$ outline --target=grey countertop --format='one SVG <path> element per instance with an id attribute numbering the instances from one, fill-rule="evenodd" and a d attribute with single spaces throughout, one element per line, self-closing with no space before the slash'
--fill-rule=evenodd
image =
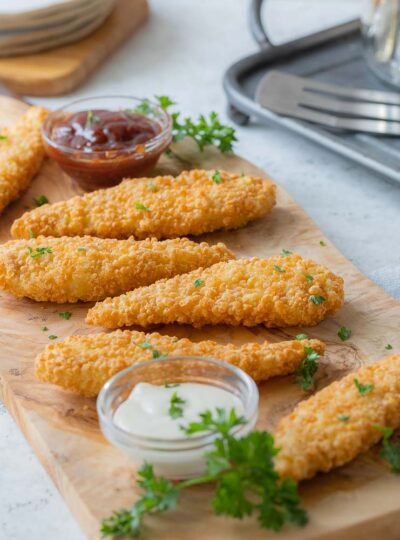
<path id="1" fill-rule="evenodd" d="M 59 106 L 76 97 L 116 93 L 147 96 L 166 94 L 174 98 L 185 113 L 194 114 L 216 110 L 224 119 L 226 103 L 221 84 L 222 74 L 229 63 L 256 49 L 247 29 L 247 0 L 205 0 L 194 2 L 183 0 L 150 0 L 151 14 L 149 22 L 128 42 L 82 87 L 72 94 L 55 99 L 34 99 L 49 106 Z M 317 223 L 328 238 L 367 275 L 374 277 L 379 268 L 399 266 L 398 235 L 400 228 L 400 188 L 392 186 L 360 166 L 279 128 L 253 125 L 238 130 L 237 152 L 265 170 L 292 195 Z M 52 483 L 4 407 L 0 405 L 0 538 L 10 540 L 82 540 L 84 536 Z M 267 6 L 268 26 L 275 39 L 281 41 L 350 18 L 359 13 L 361 2 L 357 0 L 271 0 Z"/>

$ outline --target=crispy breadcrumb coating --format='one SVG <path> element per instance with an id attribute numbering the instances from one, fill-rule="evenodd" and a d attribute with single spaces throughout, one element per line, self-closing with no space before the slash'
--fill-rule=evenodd
<path id="1" fill-rule="evenodd" d="M 1 130 L 2 137 L 0 141 L 0 214 L 9 203 L 18 198 L 23 191 L 27 188 L 33 178 L 39 170 L 44 156 L 44 150 L 42 142 L 41 129 L 48 112 L 47 110 L 41 107 L 30 107 L 26 113 L 21 117 L 15 125 L 8 129 Z"/>
<path id="2" fill-rule="evenodd" d="M 351 461 L 359 454 L 366 451 L 382 438 L 382 434 L 374 428 L 374 425 L 387 426 L 395 429 L 400 426 L 400 355 L 392 355 L 372 364 L 363 367 L 339 381 L 334 382 L 305 401 L 301 402 L 292 413 L 280 421 L 275 432 L 275 445 L 281 449 L 275 459 L 277 471 L 284 477 L 290 477 L 298 481 L 310 478 L 320 471 L 327 471 Z M 373 389 L 362 396 L 354 383 L 355 377 L 363 384 L 373 384 Z"/>
<path id="3" fill-rule="evenodd" d="M 288 341 L 277 343 L 247 343 L 241 346 L 231 344 L 223 345 L 211 341 L 193 342 L 185 338 L 179 339 L 155 333 L 146 334 L 141 332 L 117 330 L 111 333 L 103 333 L 84 336 L 69 336 L 64 343 L 49 344 L 35 359 L 35 374 L 40 380 L 52 383 L 89 397 L 97 395 L 104 383 L 116 373 L 136 363 L 152 359 L 153 351 L 170 356 L 203 356 L 220 359 L 241 368 L 258 381 L 294 372 L 305 357 L 304 347 L 312 347 L 320 354 L 324 354 L 325 346 L 320 340 Z M 147 349 L 139 347 L 146 342 Z"/>
<path id="4" fill-rule="evenodd" d="M 248 176 L 240 176 L 220 171 L 221 183 L 216 183 L 211 179 L 215 171 L 194 170 L 183 172 L 178 177 L 162 176 L 151 178 L 129 179 L 112 188 L 100 190 L 47 206 L 43 206 L 25 214 L 13 223 L 12 236 L 16 238 L 29 238 L 30 228 L 35 235 L 60 236 L 90 235 L 105 238 L 127 238 L 133 235 L 137 240 L 149 237 L 168 238 L 190 235 L 198 235 L 220 229 L 233 229 L 246 225 L 249 221 L 260 218 L 270 211 L 275 204 L 275 185 L 270 181 Z"/>
<path id="5" fill-rule="evenodd" d="M 160 279 L 187 272 L 199 267 L 207 266 L 234 258 L 233 254 L 221 243 L 211 246 L 204 242 L 199 244 L 185 238 L 162 241 L 151 239 L 138 242 L 132 240 L 101 239 L 92 237 L 70 237 L 56 238 L 43 236 L 35 239 L 10 241 L 0 246 L 0 288 L 18 297 L 26 296 L 37 301 L 50 301 L 58 303 L 101 300 L 109 296 L 119 295 L 134 288 L 152 283 Z"/>
<path id="6" fill-rule="evenodd" d="M 207 269 L 198 269 L 189 273 L 166 280 L 162 280 L 147 287 L 143 287 L 97 304 L 88 313 L 86 322 L 91 325 L 96 325 L 111 328 L 134 325 L 145 327 L 154 324 L 184 323 L 199 327 L 209 324 L 222 324 L 251 326 L 263 324 L 267 327 L 308 326 L 317 324 L 328 315 L 336 312 L 343 305 L 343 280 L 324 267 L 309 259 L 302 259 L 298 254 L 289 256 L 277 256 L 266 259 L 255 258 L 238 260 L 219 263 Z M 312 301 L 316 297 L 323 297 L 323 301 L 317 304 Z"/>

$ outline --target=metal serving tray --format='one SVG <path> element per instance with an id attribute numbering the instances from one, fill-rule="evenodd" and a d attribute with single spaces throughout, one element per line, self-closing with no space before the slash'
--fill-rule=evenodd
<path id="1" fill-rule="evenodd" d="M 303 121 L 281 116 L 266 109 L 254 101 L 255 91 L 260 80 L 269 69 L 285 71 L 299 76 L 312 78 L 334 84 L 380 90 L 394 90 L 379 81 L 369 69 L 363 56 L 360 20 L 356 20 L 277 46 L 272 45 L 263 29 L 260 16 L 262 0 L 253 0 L 250 17 L 250 24 L 253 35 L 261 47 L 260 51 L 237 62 L 228 69 L 224 77 L 224 88 L 228 98 L 230 115 L 234 122 L 244 125 L 253 117 L 266 123 L 273 122 L 298 133 L 355 161 L 382 175 L 389 181 L 400 184 L 400 138 L 348 132 L 335 131 Z"/>

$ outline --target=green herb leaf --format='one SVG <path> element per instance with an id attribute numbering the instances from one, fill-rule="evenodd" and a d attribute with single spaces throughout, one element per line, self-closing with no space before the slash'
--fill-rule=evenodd
<path id="1" fill-rule="evenodd" d="M 326 301 L 325 297 L 318 295 L 313 295 L 309 297 L 309 300 L 313 303 L 317 305 L 321 304 Z"/>
<path id="2" fill-rule="evenodd" d="M 304 276 L 308 282 L 312 282 L 314 281 L 314 277 L 309 274 L 305 273 Z"/>
<path id="3" fill-rule="evenodd" d="M 157 186 L 153 183 L 149 183 L 148 186 L 148 188 L 152 190 L 153 191 L 157 191 Z"/>
<path id="4" fill-rule="evenodd" d="M 86 252 L 87 250 L 87 248 L 85 247 L 78 247 L 77 250 L 79 252 Z"/>
<path id="5" fill-rule="evenodd" d="M 152 345 L 150 343 L 146 338 L 143 343 L 139 344 L 137 344 L 138 346 L 139 347 L 143 349 L 152 349 Z"/>
<path id="6" fill-rule="evenodd" d="M 206 146 L 215 145 L 222 153 L 229 152 L 233 149 L 233 143 L 237 141 L 235 129 L 221 123 L 217 112 L 211 112 L 208 117 L 201 115 L 195 120 L 188 117 L 181 118 L 181 112 L 173 112 L 171 115 L 173 123 L 173 127 L 172 131 L 173 137 L 173 142 L 179 141 L 186 137 L 192 138 L 197 144 L 200 151 L 203 151 Z M 175 104 L 171 99 L 166 96 L 156 96 L 160 106 L 166 109 Z"/>
<path id="7" fill-rule="evenodd" d="M 96 115 L 94 115 L 93 111 L 88 111 L 87 114 L 87 118 L 86 120 L 87 124 L 92 125 L 92 124 L 100 121 L 100 118 Z"/>
<path id="8" fill-rule="evenodd" d="M 302 341 L 300 340 L 305 340 L 309 339 L 309 336 L 303 333 L 299 333 L 301 334 L 296 335 L 296 339 Z"/>
<path id="9" fill-rule="evenodd" d="M 148 212 L 150 212 L 150 209 L 148 208 L 143 204 L 139 202 L 136 202 L 135 205 L 136 209 L 141 210 Z"/>
<path id="10" fill-rule="evenodd" d="M 43 326 L 41 329 L 42 332 L 48 331 L 48 327 L 47 326 Z"/>
<path id="11" fill-rule="evenodd" d="M 37 258 L 47 253 L 47 254 L 51 254 L 52 252 L 52 248 L 48 247 L 39 247 L 35 248 L 35 250 L 29 246 L 27 248 L 31 258 Z"/>
<path id="12" fill-rule="evenodd" d="M 274 264 L 273 266 L 274 270 L 280 273 L 285 273 L 286 271 L 286 270 L 279 266 Z"/>
<path id="13" fill-rule="evenodd" d="M 151 105 L 150 101 L 147 99 L 143 99 L 138 105 L 138 106 L 132 109 L 126 109 L 126 112 L 133 112 L 141 114 L 146 116 L 147 115 L 151 114 L 153 112 L 153 108 Z"/>
<path id="14" fill-rule="evenodd" d="M 357 378 L 356 377 L 353 381 L 358 391 L 361 396 L 364 396 L 371 392 L 374 388 L 374 385 L 372 384 L 364 384 L 359 382 Z"/>
<path id="15" fill-rule="evenodd" d="M 216 170 L 212 176 L 212 181 L 217 184 L 221 184 L 222 181 L 221 174 L 219 170 Z"/>
<path id="16" fill-rule="evenodd" d="M 296 384 L 301 388 L 306 391 L 311 390 L 314 385 L 314 377 L 318 370 L 319 366 L 318 362 L 320 355 L 311 347 L 304 347 L 305 357 L 300 365 L 299 369 L 295 372 L 296 378 Z"/>
<path id="17" fill-rule="evenodd" d="M 390 344 L 387 344 L 385 347 L 386 350 L 392 350 L 393 348 L 394 347 Z"/>
<path id="18" fill-rule="evenodd" d="M 48 198 L 44 195 L 39 195 L 41 196 L 36 197 L 33 199 L 37 207 L 39 207 L 45 204 L 48 204 L 49 202 Z"/>
<path id="19" fill-rule="evenodd" d="M 168 355 L 166 353 L 162 353 L 159 351 L 155 349 L 152 352 L 152 358 L 155 359 L 160 358 L 164 358 Z"/>
<path id="20" fill-rule="evenodd" d="M 31 228 L 28 229 L 29 235 L 29 237 L 32 239 L 36 238 L 36 237 Z"/>
<path id="21" fill-rule="evenodd" d="M 292 254 L 293 252 L 286 249 L 282 249 L 281 253 L 279 254 L 282 256 L 288 256 Z"/>
<path id="22" fill-rule="evenodd" d="M 349 417 L 351 416 L 342 414 L 337 416 L 337 419 L 342 422 L 346 422 L 351 418 Z"/>
<path id="23" fill-rule="evenodd" d="M 337 334 L 342 341 L 345 341 L 349 339 L 351 335 L 351 330 L 343 326 L 343 327 L 340 328 Z"/>
<path id="24" fill-rule="evenodd" d="M 176 419 L 182 417 L 183 415 L 183 405 L 187 402 L 179 396 L 178 396 L 177 392 L 174 392 L 171 397 L 170 400 L 169 414 L 172 419 Z"/>
<path id="25" fill-rule="evenodd" d="M 72 314 L 71 312 L 67 311 L 63 312 L 59 312 L 58 314 L 61 319 L 68 320 L 71 318 Z"/>
<path id="26" fill-rule="evenodd" d="M 57 339 L 59 337 L 55 335 L 50 335 L 49 334 L 48 339 L 53 340 Z"/>
<path id="27" fill-rule="evenodd" d="M 325 241 L 321 240 L 320 240 L 319 244 L 322 246 L 326 246 L 326 245 Z"/>
<path id="28" fill-rule="evenodd" d="M 199 278 L 195 280 L 194 283 L 193 282 L 195 288 L 197 288 L 204 285 L 205 283 L 203 279 Z"/>
<path id="29" fill-rule="evenodd" d="M 199 422 L 193 422 L 181 428 L 188 436 L 205 431 L 216 435 L 213 449 L 205 454 L 206 465 L 207 469 L 205 475 L 174 483 L 154 475 L 153 466 L 146 464 L 139 471 L 138 485 L 142 490 L 142 495 L 130 510 L 123 510 L 116 512 L 103 522 L 101 530 L 103 535 L 121 535 L 138 536 L 145 515 L 170 510 L 176 506 L 181 492 L 190 486 L 214 482 L 215 490 L 212 505 L 215 513 L 239 519 L 257 513 L 260 527 L 277 531 L 289 522 L 304 526 L 307 522 L 307 514 L 300 506 L 296 483 L 290 479 L 281 480 L 274 468 L 274 457 L 279 451 L 274 445 L 273 437 L 269 432 L 254 431 L 239 439 L 232 436 L 232 430 L 247 421 L 242 417 L 238 417 L 233 409 L 228 413 L 224 410 L 218 408 L 215 415 L 210 411 L 201 412 Z"/>
<path id="30" fill-rule="evenodd" d="M 383 448 L 379 456 L 386 461 L 391 465 L 391 469 L 393 473 L 400 473 L 400 441 L 394 442 L 390 440 L 393 434 L 393 428 L 375 425 L 373 427 L 377 430 L 383 433 Z"/>
<path id="31" fill-rule="evenodd" d="M 6 140 L 9 138 L 5 135 L 0 134 L 0 140 Z"/>

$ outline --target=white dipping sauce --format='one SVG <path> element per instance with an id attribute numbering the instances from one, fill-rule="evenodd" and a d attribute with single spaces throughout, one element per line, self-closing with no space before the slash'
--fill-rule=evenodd
<path id="1" fill-rule="evenodd" d="M 115 425 L 134 435 L 142 437 L 150 437 L 168 440 L 187 437 L 180 428 L 181 424 L 185 426 L 194 421 L 199 421 L 199 414 L 207 410 L 214 412 L 218 407 L 229 411 L 233 408 L 240 417 L 244 412 L 243 404 L 240 399 L 229 391 L 210 385 L 194 383 L 183 383 L 173 387 L 152 385 L 148 383 L 138 383 L 129 396 L 116 410 L 113 417 Z M 169 412 L 173 393 L 185 402 L 178 404 L 182 411 L 182 416 L 173 419 Z"/>

